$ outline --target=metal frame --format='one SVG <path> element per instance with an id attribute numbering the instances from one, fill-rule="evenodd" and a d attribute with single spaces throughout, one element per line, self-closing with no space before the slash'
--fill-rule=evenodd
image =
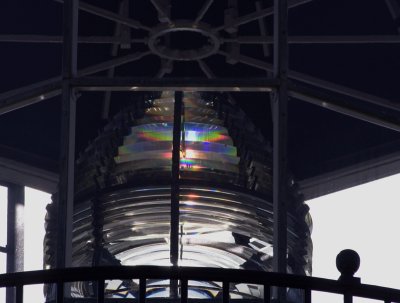
<path id="1" fill-rule="evenodd" d="M 73 88 L 69 82 L 77 75 L 77 44 L 78 22 L 78 12 L 79 0 L 66 0 L 64 7 L 64 31 L 63 64 L 62 99 L 61 134 L 60 177 L 58 195 L 58 217 L 59 225 L 57 247 L 57 267 L 62 268 L 71 266 L 72 225 L 73 207 L 74 195 L 74 177 L 75 155 L 75 137 L 76 103 L 76 96 Z"/>
<path id="2" fill-rule="evenodd" d="M 183 111 L 183 95 L 181 91 L 176 91 L 174 97 L 175 101 L 174 106 L 173 140 L 172 160 L 171 177 L 171 209 L 170 251 L 170 259 L 172 266 L 178 266 L 179 252 L 179 228 L 180 190 L 180 163 L 182 122 L 181 119 Z"/>
<path id="3" fill-rule="evenodd" d="M 288 26 L 288 0 L 274 0 L 274 65 L 273 76 L 280 83 L 271 97 L 272 104 L 273 136 L 273 228 L 273 268 L 275 272 L 286 273 L 287 267 L 287 209 L 286 205 L 287 201 L 287 196 L 288 180 L 287 175 L 288 171 L 287 154 L 287 130 L 288 86 L 288 46 L 287 42 Z M 286 288 L 274 289 L 274 295 L 279 302 L 286 302 Z"/>
<path id="4" fill-rule="evenodd" d="M 24 215 L 25 193 L 24 195 L 25 188 L 23 185 L 11 184 L 7 184 L 8 193 L 7 206 L 7 241 L 6 252 L 7 256 L 6 269 L 7 273 L 12 273 L 24 270 Z M 17 299 L 18 295 L 13 288 L 6 288 L 6 303 L 12 303 Z"/>
<path id="5" fill-rule="evenodd" d="M 51 43 L 63 43 L 63 75 L 16 90 L 6 92 L 0 95 L 0 114 L 20 108 L 62 94 L 61 165 L 59 187 L 59 236 L 57 263 L 59 269 L 70 265 L 70 251 L 72 220 L 76 103 L 76 91 L 85 91 L 98 90 L 107 92 L 104 103 L 104 116 L 107 116 L 110 92 L 119 90 L 132 91 L 176 90 L 185 91 L 196 90 L 209 91 L 254 92 L 273 92 L 274 154 L 274 229 L 276 233 L 274 241 L 275 271 L 285 273 L 286 269 L 286 224 L 285 189 L 287 185 L 287 161 L 286 157 L 287 123 L 287 100 L 289 96 L 359 119 L 398 131 L 400 131 L 400 125 L 388 115 L 375 116 L 353 108 L 347 108 L 338 102 L 321 98 L 315 90 L 308 88 L 306 93 L 297 85 L 301 83 L 342 96 L 353 98 L 385 110 L 400 111 L 400 105 L 391 101 L 294 71 L 288 70 L 288 44 L 329 43 L 400 43 L 399 36 L 377 36 L 287 37 L 288 27 L 287 10 L 312 0 L 274 0 L 274 8 L 261 8 L 259 5 L 254 13 L 234 18 L 228 23 L 208 30 L 211 34 L 223 31 L 233 34 L 238 26 L 257 20 L 263 28 L 263 18 L 274 14 L 274 38 L 269 38 L 264 31 L 260 37 L 244 37 L 232 35 L 228 38 L 221 38 L 216 44 L 230 43 L 241 44 L 274 44 L 274 61 L 273 65 L 251 57 L 218 50 L 212 51 L 223 57 L 229 62 L 238 62 L 268 72 L 273 72 L 273 78 L 253 79 L 216 79 L 208 65 L 200 58 L 190 58 L 197 60 L 201 69 L 209 79 L 201 80 L 193 78 L 177 79 L 140 79 L 112 78 L 114 67 L 138 60 L 153 53 L 155 49 L 118 57 L 77 72 L 76 59 L 78 43 L 108 43 L 114 46 L 123 43 L 147 43 L 147 39 L 128 39 L 117 31 L 114 37 L 78 37 L 78 9 L 111 20 L 124 27 L 150 32 L 153 30 L 128 17 L 121 12 L 119 14 L 76 0 L 55 0 L 64 3 L 64 36 L 22 35 L 0 35 L 0 41 L 6 42 Z M 152 3 L 159 13 L 159 19 L 171 24 L 167 8 L 162 6 L 159 1 L 153 0 Z M 172 205 L 178 205 L 178 213 L 173 207 L 172 222 L 179 216 L 179 186 L 172 186 Z M 194 21 L 194 25 L 199 24 L 214 0 L 207 0 Z M 177 150 L 176 145 L 179 128 L 174 129 L 174 156 L 173 163 L 175 172 L 180 163 L 176 159 Z M 170 71 L 171 61 L 164 64 L 157 77 L 161 77 Z M 103 70 L 109 70 L 108 76 L 95 78 L 85 77 Z M 393 1 L 387 0 L 393 16 L 397 18 L 398 9 L 393 6 Z M 173 244 L 171 240 L 171 261 L 176 266 L 178 252 L 172 253 Z M 278 298 L 284 301 L 284 292 L 279 292 Z M 175 230 L 170 232 L 175 236 L 180 232 Z M 173 269 L 170 274 L 179 276 Z M 169 55 L 170 61 L 177 59 Z M 276 283 L 280 286 L 289 284 Z M 57 297 L 62 300 L 60 292 Z M 181 99 L 177 93 L 177 100 Z"/>
<path id="6" fill-rule="evenodd" d="M 208 281 L 223 281 L 223 302 L 229 302 L 229 283 L 245 283 L 263 285 L 267 294 L 270 287 L 275 286 L 287 288 L 287 287 L 304 290 L 305 296 L 305 303 L 311 303 L 311 291 L 320 291 L 344 295 L 344 303 L 351 303 L 353 297 L 371 298 L 385 302 L 400 302 L 400 290 L 359 283 L 361 279 L 351 276 L 347 280 L 339 279 L 339 281 L 326 279 L 279 273 L 256 271 L 246 271 L 230 269 L 180 267 L 132 266 L 108 266 L 102 267 L 55 269 L 0 275 L 0 287 L 14 287 L 19 295 L 16 303 L 23 302 L 23 286 L 33 284 L 56 283 L 58 288 L 62 288 L 66 282 L 81 281 L 98 281 L 98 289 L 97 298 L 82 299 L 82 302 L 91 302 L 95 300 L 100 303 L 104 302 L 104 293 L 100 293 L 105 280 L 124 280 L 139 279 L 139 302 L 152 301 L 145 299 L 146 279 L 168 279 L 181 281 L 182 289 L 186 292 L 187 280 Z M 185 292 L 176 302 L 186 303 L 188 297 Z M 266 296 L 259 302 L 271 302 L 270 297 Z M 60 298 L 59 302 L 69 302 L 69 299 Z M 217 302 L 210 300 L 203 300 L 207 302 Z M 165 302 L 171 302 L 168 298 Z M 245 300 L 240 302 L 249 302 Z"/>
<path id="7" fill-rule="evenodd" d="M 319 175 L 315 177 L 299 181 L 299 187 L 306 200 L 313 199 L 328 194 L 373 181 L 374 180 L 390 176 L 396 174 L 400 171 L 400 152 L 395 152 L 390 154 L 368 161 L 350 166 L 343 169 L 335 170 L 331 172 Z"/>

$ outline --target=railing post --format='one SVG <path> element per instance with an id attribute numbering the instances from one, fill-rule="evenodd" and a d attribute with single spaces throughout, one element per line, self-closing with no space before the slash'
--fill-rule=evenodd
<path id="1" fill-rule="evenodd" d="M 336 260 L 336 264 L 337 268 L 341 274 L 338 281 L 347 285 L 352 285 L 360 283 L 360 278 L 354 277 L 354 273 L 355 274 L 359 268 L 360 264 L 360 258 L 357 252 L 353 250 L 349 249 L 345 249 L 340 252 L 337 256 Z M 344 303 L 352 303 L 353 299 L 352 292 L 346 291 L 343 295 L 344 299 Z"/>
<path id="2" fill-rule="evenodd" d="M 304 292 L 304 303 L 311 303 L 311 295 L 312 293 L 310 289 L 305 289 Z"/>
<path id="3" fill-rule="evenodd" d="M 57 301 L 55 302 L 59 303 L 63 303 L 64 301 L 64 283 L 60 282 L 57 282 L 56 287 L 56 297 Z"/>
<path id="4" fill-rule="evenodd" d="M 353 301 L 353 295 L 352 297 L 351 293 L 344 293 L 343 297 L 344 299 L 344 303 L 352 303 Z"/>
<path id="5" fill-rule="evenodd" d="M 103 280 L 98 280 L 97 283 L 97 303 L 104 303 L 104 297 L 105 285 L 105 281 Z"/>
<path id="6" fill-rule="evenodd" d="M 264 303 L 270 303 L 271 299 L 271 289 L 270 285 L 264 284 Z"/>
<path id="7" fill-rule="evenodd" d="M 187 303 L 188 299 L 188 280 L 186 279 L 182 279 L 181 282 L 181 303 Z"/>
<path id="8" fill-rule="evenodd" d="M 229 291 L 230 285 L 229 281 L 223 281 L 223 303 L 229 303 L 230 289 Z"/>
<path id="9" fill-rule="evenodd" d="M 146 299 L 146 279 L 144 278 L 140 278 L 139 281 L 139 303 L 145 303 Z"/>
<path id="10" fill-rule="evenodd" d="M 16 293 L 15 302 L 18 303 L 23 303 L 23 285 L 17 285 L 16 288 Z"/>

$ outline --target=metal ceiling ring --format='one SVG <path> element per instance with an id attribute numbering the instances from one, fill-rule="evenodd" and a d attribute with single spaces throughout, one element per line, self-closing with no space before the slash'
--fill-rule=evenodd
<path id="1" fill-rule="evenodd" d="M 221 42 L 217 34 L 205 23 L 195 23 L 192 21 L 180 20 L 170 24 L 161 24 L 153 29 L 148 40 L 149 49 L 155 54 L 164 59 L 180 61 L 193 61 L 203 59 L 216 53 L 219 49 Z M 167 42 L 168 35 L 173 33 L 193 33 L 195 39 L 195 35 L 208 39 L 203 45 L 192 49 L 174 48 L 170 47 Z"/>

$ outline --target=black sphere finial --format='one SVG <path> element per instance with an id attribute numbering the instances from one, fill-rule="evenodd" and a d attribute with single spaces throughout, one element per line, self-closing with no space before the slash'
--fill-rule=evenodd
<path id="1" fill-rule="evenodd" d="M 336 266 L 339 271 L 341 274 L 341 278 L 352 278 L 359 268 L 360 266 L 360 257 L 356 251 L 350 249 L 347 249 L 343 250 L 337 255 L 336 260 Z"/>

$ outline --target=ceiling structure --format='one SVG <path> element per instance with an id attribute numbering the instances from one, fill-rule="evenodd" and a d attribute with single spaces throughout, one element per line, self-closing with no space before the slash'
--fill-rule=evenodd
<path id="1" fill-rule="evenodd" d="M 273 69 L 273 38 L 272 1 L 224 0 L 167 0 L 135 1 L 121 0 L 103 2 L 86 0 L 80 2 L 78 50 L 78 76 L 85 77 L 75 83 L 81 88 L 77 105 L 77 122 L 76 152 L 83 150 L 109 118 L 125 106 L 143 95 L 143 91 L 178 88 L 225 92 L 246 112 L 267 139 L 272 141 L 272 123 L 269 91 L 276 85 L 271 76 Z M 400 49 L 399 26 L 400 8 L 398 0 L 375 1 L 293 0 L 289 2 L 289 59 L 288 150 L 289 168 L 309 198 L 399 172 L 400 123 L 397 76 L 400 66 L 398 56 Z M 0 114 L 0 164 L 11 170 L 18 166 L 19 171 L 30 170 L 31 165 L 41 167 L 39 175 L 49 171 L 53 173 L 48 179 L 56 179 L 59 160 L 62 69 L 62 0 L 10 1 L 0 3 L 0 45 L 1 51 Z M 8 171 L 0 176 L 11 175 Z"/>

